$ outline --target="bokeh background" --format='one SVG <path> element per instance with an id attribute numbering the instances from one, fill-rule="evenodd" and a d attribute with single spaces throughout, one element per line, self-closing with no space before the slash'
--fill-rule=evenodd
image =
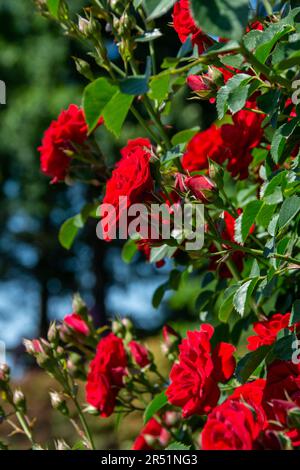
<path id="1" fill-rule="evenodd" d="M 51 410 L 48 393 L 52 381 L 25 361 L 22 338 L 32 338 L 45 334 L 51 320 L 61 319 L 71 311 L 72 293 L 79 291 L 89 306 L 97 324 L 103 325 L 116 315 L 131 317 L 147 344 L 160 356 L 160 339 L 157 333 L 164 321 L 176 321 L 177 328 L 185 328 L 200 317 L 193 306 L 199 281 L 197 276 L 182 281 L 178 293 L 165 297 L 159 309 L 152 307 L 153 292 L 169 277 L 170 264 L 158 270 L 137 256 L 132 264 L 127 265 L 121 261 L 121 244 L 100 242 L 96 237 L 95 221 L 91 221 L 80 234 L 70 251 L 63 250 L 58 241 L 59 226 L 69 217 L 78 213 L 89 197 L 89 188 L 79 184 L 68 187 L 62 184 L 50 186 L 48 177 L 40 174 L 38 148 L 44 131 L 58 114 L 71 103 L 80 104 L 83 90 L 87 83 L 86 79 L 77 73 L 73 57 L 86 58 L 87 51 L 82 45 L 63 35 L 59 25 L 38 15 L 31 0 L 0 0 L 0 77 L 7 85 L 7 104 L 0 107 L 0 163 L 0 340 L 5 342 L 9 361 L 15 378 L 28 394 L 32 415 L 37 416 L 40 441 L 50 441 L 53 436 L 52 430 L 72 442 L 72 429 L 67 428 Z M 215 118 L 213 107 L 196 101 L 186 101 L 188 89 L 177 95 L 166 119 L 167 124 L 179 130 L 194 126 L 207 127 Z M 126 448 L 141 425 L 138 415 L 117 428 L 112 420 L 93 421 L 93 426 L 99 434 L 98 448 Z M 131 138 L 146 135 L 130 117 L 119 141 L 115 142 L 110 134 L 102 126 L 97 132 L 97 138 L 111 164 L 119 158 L 119 149 Z M 160 26 L 165 35 L 156 42 L 160 56 L 176 56 L 180 43 L 165 16 Z M 108 36 L 107 48 L 111 58 L 118 61 L 118 49 Z M 86 3 L 82 0 L 72 0 L 69 4 L 75 12 Z M 0 437 L 7 432 L 0 425 Z M 20 437 L 17 447 L 25 445 Z"/>

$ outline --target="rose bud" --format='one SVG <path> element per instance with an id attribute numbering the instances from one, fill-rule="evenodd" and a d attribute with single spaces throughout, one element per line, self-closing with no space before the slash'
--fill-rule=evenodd
<path id="1" fill-rule="evenodd" d="M 20 389 L 16 389 L 13 394 L 13 402 L 17 408 L 23 412 L 26 412 L 26 402 L 24 394 Z"/>
<path id="2" fill-rule="evenodd" d="M 128 343 L 133 358 L 137 365 L 138 365 L 142 368 L 143 368 L 150 364 L 151 362 L 149 355 L 149 353 L 145 346 L 142 345 L 134 341 L 130 341 L 129 344 Z"/>
<path id="3" fill-rule="evenodd" d="M 181 173 L 177 173 L 175 177 L 175 189 L 176 189 L 184 193 L 185 191 L 186 193 L 187 189 L 185 183 L 187 176 Z"/>
<path id="4" fill-rule="evenodd" d="M 209 68 L 208 74 L 198 75 L 189 75 L 187 78 L 187 84 L 191 90 L 197 94 L 199 98 L 204 99 L 209 99 L 215 96 L 217 91 L 220 72 L 215 69 Z"/>
<path id="5" fill-rule="evenodd" d="M 57 343 L 59 336 L 56 324 L 53 321 L 50 326 L 47 335 L 48 341 L 51 343 Z"/>
<path id="6" fill-rule="evenodd" d="M 217 197 L 217 188 L 214 182 L 206 176 L 200 175 L 187 178 L 185 181 L 186 186 L 196 198 L 204 203 L 209 203 L 214 201 Z"/>
<path id="7" fill-rule="evenodd" d="M 7 364 L 1 364 L 0 367 L 0 384 L 9 382 L 10 376 L 10 369 Z"/>
<path id="8" fill-rule="evenodd" d="M 209 80 L 208 76 L 204 75 L 203 76 L 193 75 L 189 75 L 187 78 L 187 84 L 191 90 L 197 92 L 210 91 Z"/>
<path id="9" fill-rule="evenodd" d="M 67 315 L 64 319 L 64 323 L 75 332 L 85 336 L 89 336 L 90 330 L 87 324 L 78 313 L 73 313 L 69 315 Z"/>
<path id="10" fill-rule="evenodd" d="M 169 325 L 165 325 L 162 330 L 163 338 L 167 346 L 171 346 L 181 340 L 181 338 L 179 334 L 170 326 Z"/>
<path id="11" fill-rule="evenodd" d="M 62 394 L 58 392 L 54 391 L 49 393 L 50 395 L 51 404 L 53 408 L 61 412 L 64 416 L 68 416 L 69 415 L 69 411 L 65 400 Z"/>

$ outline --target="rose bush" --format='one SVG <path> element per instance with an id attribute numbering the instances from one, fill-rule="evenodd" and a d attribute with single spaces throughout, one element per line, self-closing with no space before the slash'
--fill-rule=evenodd
<path id="1" fill-rule="evenodd" d="M 296 88 L 299 71 L 299 10 L 285 1 L 273 8 L 273 2 L 257 2 L 256 10 L 248 10 L 248 1 L 242 1 L 238 10 L 231 2 L 221 15 L 213 15 L 200 0 L 165 1 L 162 9 L 157 1 L 90 1 L 93 8 L 81 13 L 77 24 L 65 1 L 36 1 L 41 13 L 58 21 L 66 31 L 93 48 L 77 69 L 90 80 L 83 93 L 82 108 L 71 104 L 46 131 L 40 148 L 42 172 L 51 177 L 53 182 L 64 181 L 73 184 L 83 180 L 99 189 L 99 200 L 86 205 L 81 212 L 64 223 L 58 236 L 63 246 L 70 248 L 79 230 L 103 201 L 108 212 L 99 220 L 105 242 L 110 241 L 120 229 L 127 237 L 134 215 L 128 213 L 133 204 L 166 204 L 163 217 L 155 215 L 135 226 L 135 234 L 124 244 L 123 257 L 129 263 L 137 251 L 143 252 L 147 261 L 162 267 L 167 259 L 174 265 L 168 279 L 154 294 L 153 303 L 157 308 L 167 291 L 180 289 L 184 282 L 197 278 L 195 309 L 199 327 L 182 335 L 175 324 L 162 329 L 162 350 L 169 362 L 168 373 L 163 372 L 148 347 L 136 338 L 133 326 L 127 319 L 113 321 L 110 328 L 96 329 L 83 301 L 75 295 L 72 314 L 61 323 L 52 324 L 47 339 L 25 340 L 26 351 L 60 384 L 60 390 L 51 395 L 52 406 L 71 419 L 69 402 L 74 402 L 81 425 L 80 437 L 83 448 L 96 448 L 84 414 L 93 414 L 101 427 L 101 420 L 113 414 L 126 416 L 134 412 L 143 415 L 143 426 L 133 445 L 133 449 L 274 450 L 300 449 L 300 405 L 299 325 L 300 319 L 299 280 L 300 254 L 299 232 L 300 194 L 298 93 Z M 214 122 L 205 129 L 178 128 L 170 120 L 170 111 L 182 89 L 194 101 L 208 100 Z M 100 124 L 117 138 L 121 137 L 123 125 L 129 113 L 138 121 L 140 132 L 121 149 L 121 157 L 113 168 L 108 167 L 94 136 Z M 10 411 L 0 410 L 3 421 L 14 413 L 33 448 L 37 448 L 32 421 L 27 417 L 26 400 L 19 390 L 11 390 L 9 368 L 2 366 L 0 374 L 0 388 Z M 178 54 L 159 63 L 155 51 L 155 43 L 164 39 L 172 26 L 178 35 Z M 196 209 L 202 204 L 204 213 L 204 244 L 195 250 L 187 250 L 187 240 L 198 231 Z M 178 225 L 177 212 L 188 204 L 192 208 L 189 229 Z M 116 43 L 120 57 L 116 64 L 110 59 L 105 46 L 108 39 Z M 86 404 L 79 403 L 77 383 L 80 379 L 85 384 Z M 165 14 L 168 19 L 161 31 L 156 26 L 156 19 Z M 81 174 L 81 163 L 90 176 Z M 220 3 L 212 0 L 213 12 Z M 95 80 L 91 68 L 98 66 Z"/>

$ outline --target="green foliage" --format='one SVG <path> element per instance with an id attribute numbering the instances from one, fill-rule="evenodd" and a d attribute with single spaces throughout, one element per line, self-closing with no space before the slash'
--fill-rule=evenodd
<path id="1" fill-rule="evenodd" d="M 160 394 L 156 395 L 154 399 L 150 402 L 145 411 L 144 416 L 144 424 L 148 424 L 146 423 L 158 412 L 165 406 L 167 405 L 168 401 L 165 391 L 162 391 Z"/>

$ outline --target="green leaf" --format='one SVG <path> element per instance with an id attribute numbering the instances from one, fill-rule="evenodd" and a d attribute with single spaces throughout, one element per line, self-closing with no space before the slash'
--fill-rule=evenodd
<path id="1" fill-rule="evenodd" d="M 194 127 L 194 128 L 186 130 L 181 131 L 174 135 L 171 142 L 172 142 L 173 145 L 176 146 L 180 144 L 184 144 L 190 141 L 200 130 L 200 128 L 198 127 Z"/>
<path id="2" fill-rule="evenodd" d="M 120 136 L 123 124 L 125 120 L 132 103 L 134 99 L 134 96 L 124 94 L 119 91 L 118 90 L 115 94 L 107 104 L 104 109 L 102 115 L 104 119 L 105 126 L 118 138 Z"/>
<path id="3" fill-rule="evenodd" d="M 160 305 L 167 290 L 169 290 L 169 283 L 165 283 L 161 285 L 155 290 L 155 291 L 153 295 L 152 302 L 152 304 L 153 308 L 157 309 Z"/>
<path id="4" fill-rule="evenodd" d="M 150 21 L 154 19 L 162 16 L 167 13 L 169 9 L 171 9 L 177 0 L 142 0 L 143 5 L 147 14 L 147 21 Z"/>
<path id="5" fill-rule="evenodd" d="M 236 370 L 236 374 L 237 378 L 241 383 L 245 383 L 251 375 L 257 368 L 266 357 L 270 350 L 270 346 L 263 346 L 254 351 L 247 354 L 238 362 Z"/>
<path id="6" fill-rule="evenodd" d="M 128 240 L 127 240 L 123 247 L 122 252 L 122 259 L 125 263 L 129 264 L 132 260 L 137 251 L 137 244 L 135 240 L 130 239 Z"/>
<path id="7" fill-rule="evenodd" d="M 245 313 L 246 307 L 249 300 L 258 281 L 258 278 L 254 278 L 242 284 L 241 286 L 237 291 L 234 296 L 233 301 L 234 306 L 238 313 L 243 317 Z"/>
<path id="8" fill-rule="evenodd" d="M 66 249 L 70 249 L 80 228 L 84 227 L 84 223 L 82 219 L 81 214 L 79 214 L 75 216 L 66 220 L 61 227 L 59 233 L 59 241 L 62 246 Z"/>
<path id="9" fill-rule="evenodd" d="M 156 100 L 160 103 L 165 100 L 167 99 L 169 93 L 170 79 L 170 75 L 163 72 L 163 74 L 153 77 L 150 82 L 150 90 L 149 95 L 151 99 Z"/>
<path id="10" fill-rule="evenodd" d="M 240 39 L 245 28 L 248 22 L 249 3 L 248 0 L 191 0 L 192 13 L 196 22 L 201 28 L 205 32 L 211 35 L 233 39 Z"/>
<path id="11" fill-rule="evenodd" d="M 89 217 L 96 217 L 97 219 L 96 212 L 98 207 L 98 203 L 95 204 L 86 204 L 83 208 L 80 213 L 66 220 L 63 224 L 60 229 L 58 238 L 61 245 L 66 249 L 70 249 L 80 228 L 83 228 L 85 223 Z"/>
<path id="12" fill-rule="evenodd" d="M 219 312 L 218 317 L 221 322 L 226 323 L 228 322 L 229 318 L 233 311 L 234 310 L 233 299 L 237 289 L 237 286 L 231 286 L 225 291 L 224 295 L 225 299 L 221 305 Z"/>
<path id="13" fill-rule="evenodd" d="M 300 322 L 300 301 L 299 299 L 294 302 L 292 309 L 290 321 L 290 326 L 291 326 L 299 322 Z"/>
<path id="14" fill-rule="evenodd" d="M 47 0 L 47 4 L 50 14 L 56 18 L 58 18 L 60 6 L 61 0 Z"/>
<path id="15" fill-rule="evenodd" d="M 260 40 L 261 44 L 257 48 L 255 54 L 256 58 L 262 63 L 265 63 L 277 41 L 285 35 L 294 30 L 291 25 L 281 24 L 273 24 L 266 29 L 266 30 L 261 33 Z"/>
<path id="16" fill-rule="evenodd" d="M 290 151 L 294 148 L 287 145 L 288 139 L 291 137 L 299 123 L 299 117 L 297 117 L 278 128 L 275 133 L 272 141 L 271 150 L 271 155 L 273 159 L 276 164 L 282 161 L 285 157 L 290 155 Z"/>
<path id="17" fill-rule="evenodd" d="M 137 95 L 142 95 L 148 92 L 149 88 L 148 81 L 148 77 L 145 75 L 136 75 L 138 76 L 134 76 L 123 79 L 120 82 L 120 88 L 122 92 L 122 93 L 132 95 L 139 96 Z"/>
<path id="18" fill-rule="evenodd" d="M 144 425 L 147 424 L 150 419 L 159 411 L 165 406 L 167 405 L 168 401 L 165 391 L 162 391 L 160 394 L 156 395 L 154 399 L 150 402 L 146 409 L 144 413 Z"/>
<path id="19" fill-rule="evenodd" d="M 214 293 L 211 291 L 202 291 L 197 298 L 195 305 L 196 306 L 196 310 L 200 312 L 203 311 L 204 307 L 210 302 L 212 298 Z"/>
<path id="20" fill-rule="evenodd" d="M 255 200 L 250 202 L 245 208 L 243 213 L 239 216 L 235 224 L 235 240 L 239 243 L 244 243 L 248 236 L 250 232 L 251 228 L 255 221 L 257 215 L 260 209 L 264 202 Z"/>
<path id="21" fill-rule="evenodd" d="M 284 228 L 295 218 L 300 210 L 300 197 L 293 195 L 293 196 L 285 200 L 281 207 L 278 220 L 277 227 L 282 230 Z"/>
<path id="22" fill-rule="evenodd" d="M 182 443 L 178 442 L 174 442 L 167 446 L 166 449 L 167 450 L 175 451 L 176 450 L 187 451 L 191 449 L 191 446 L 188 446 Z"/>
<path id="23" fill-rule="evenodd" d="M 221 87 L 217 95 L 217 102 L 218 118 L 222 120 L 228 108 L 234 113 L 235 113 L 244 107 L 247 99 L 249 88 L 248 82 L 253 78 L 248 75 L 242 73 L 236 75 L 230 79 L 228 81 L 225 86 Z"/>
<path id="24" fill-rule="evenodd" d="M 118 89 L 115 85 L 112 85 L 105 77 L 101 77 L 90 84 L 85 88 L 83 98 L 83 107 L 87 124 L 88 125 L 89 133 L 91 133 L 96 127 L 105 107 L 116 93 L 117 93 Z"/>
<path id="25" fill-rule="evenodd" d="M 276 205 L 271 205 L 264 203 L 263 203 L 257 215 L 256 220 L 257 224 L 261 225 L 262 227 L 267 228 L 270 222 L 277 207 Z"/>

